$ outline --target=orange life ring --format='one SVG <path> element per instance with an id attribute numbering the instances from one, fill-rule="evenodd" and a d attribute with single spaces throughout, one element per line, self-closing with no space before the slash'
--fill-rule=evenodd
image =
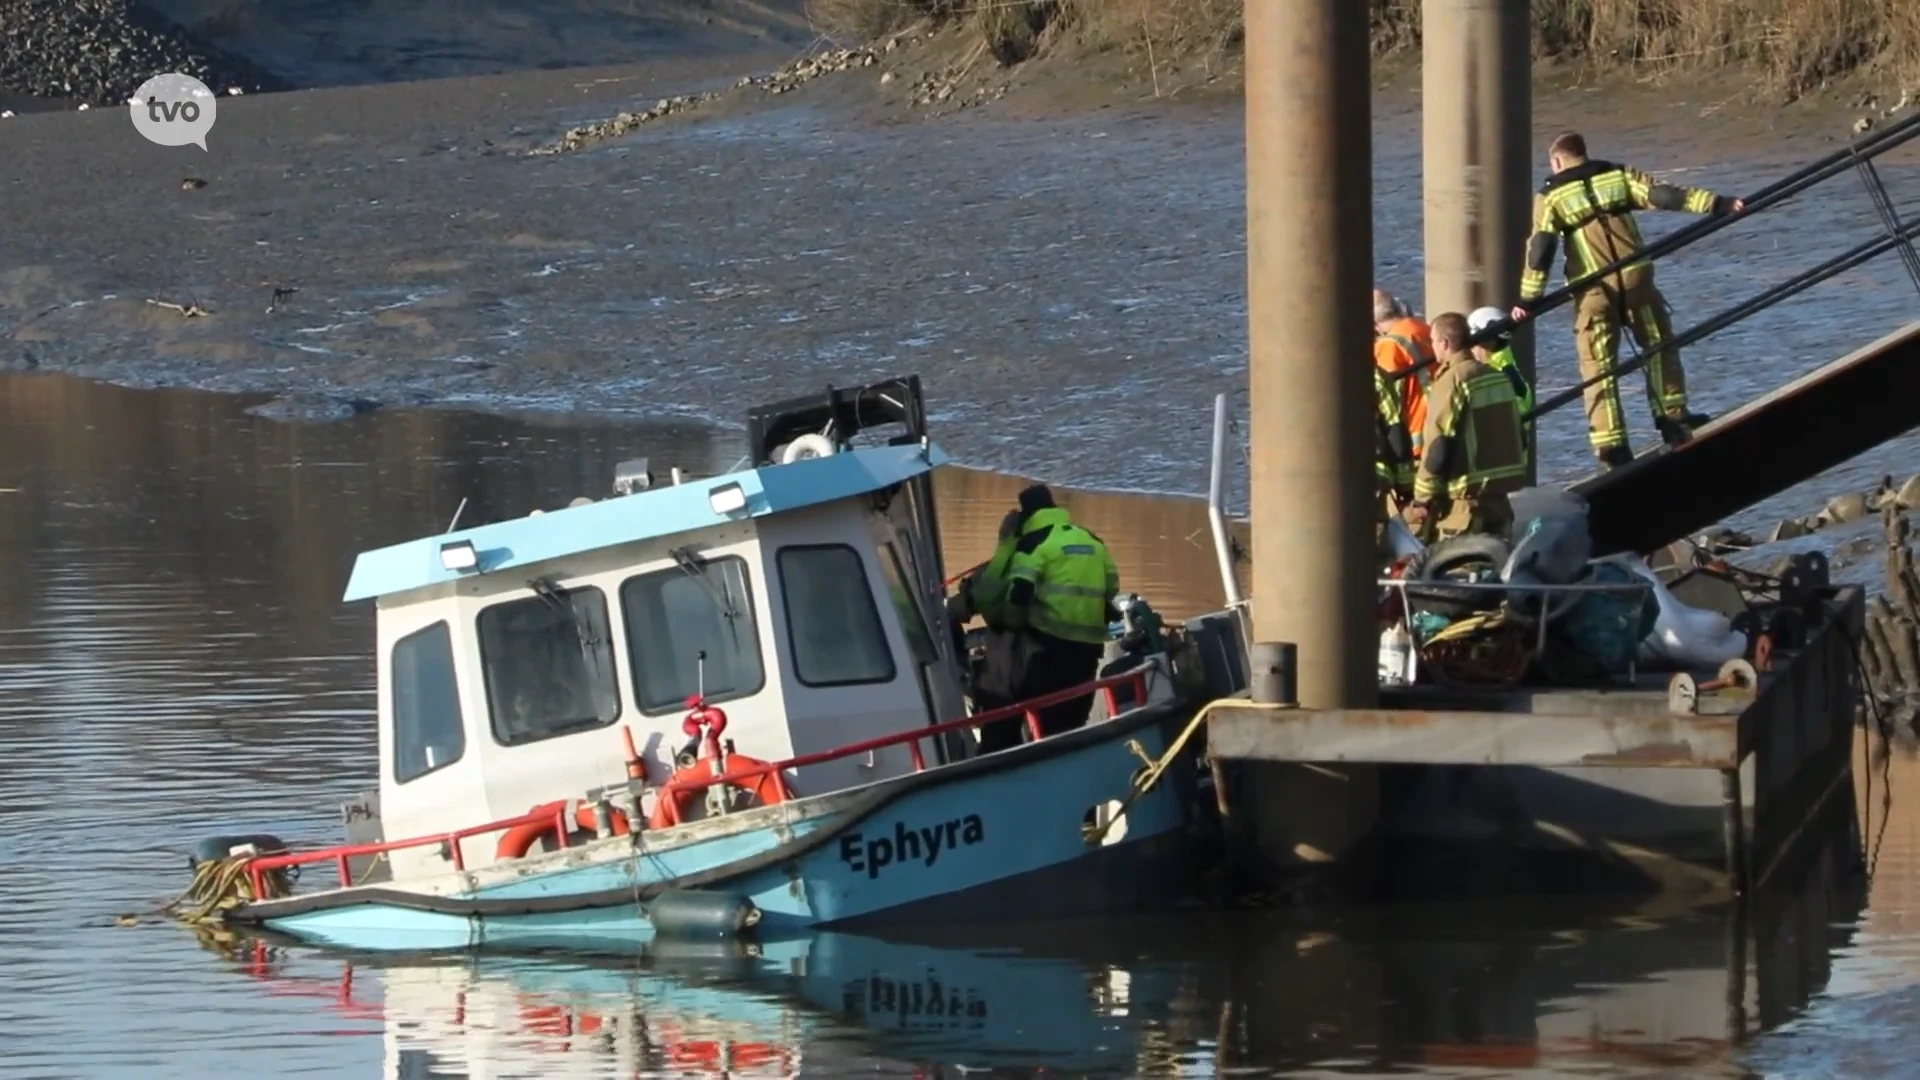
<path id="1" fill-rule="evenodd" d="M 655 806 L 648 819 L 648 827 L 652 829 L 668 828 L 684 822 L 686 808 L 705 796 L 706 787 L 673 787 L 681 783 L 691 784 L 706 780 L 712 776 L 710 759 L 701 759 L 694 764 L 676 771 L 658 791 Z M 792 797 L 780 773 L 767 762 L 738 753 L 727 755 L 728 766 L 722 776 L 722 782 L 746 791 L 754 797 L 760 806 L 777 805 Z"/>
<path id="2" fill-rule="evenodd" d="M 527 813 L 543 815 L 541 819 L 520 824 L 504 832 L 497 843 L 495 856 L 496 860 L 524 857 L 537 841 L 554 832 L 553 812 L 565 809 L 566 802 L 562 800 L 533 807 Z M 631 830 L 624 812 L 613 808 L 610 817 L 612 832 L 616 835 L 627 835 Z M 593 807 L 582 804 L 576 812 L 575 819 L 578 827 L 591 831 L 595 826 Z"/>

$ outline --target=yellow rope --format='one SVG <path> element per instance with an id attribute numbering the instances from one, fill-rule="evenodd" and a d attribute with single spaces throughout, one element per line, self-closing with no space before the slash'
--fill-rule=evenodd
<path id="1" fill-rule="evenodd" d="M 1193 735 L 1209 718 L 1215 709 L 1273 709 L 1281 706 L 1262 704 L 1239 698 L 1215 699 L 1199 709 L 1163 755 L 1149 764 L 1134 777 L 1127 795 L 1106 822 L 1097 826 L 1090 823 L 1082 826 L 1083 839 L 1090 845 L 1097 845 L 1137 799 L 1151 790 L 1163 774 L 1180 755 Z M 1138 756 L 1145 757 L 1145 751 L 1136 740 L 1129 740 L 1129 748 Z"/>
<path id="2" fill-rule="evenodd" d="M 171 915 L 191 925 L 200 926 L 222 922 L 226 911 L 256 900 L 275 899 L 287 895 L 289 887 L 284 871 L 271 871 L 263 875 L 264 896 L 255 897 L 247 869 L 251 856 L 242 855 L 200 863 L 196 868 L 193 879 L 185 891 L 160 909 L 163 914 Z"/>

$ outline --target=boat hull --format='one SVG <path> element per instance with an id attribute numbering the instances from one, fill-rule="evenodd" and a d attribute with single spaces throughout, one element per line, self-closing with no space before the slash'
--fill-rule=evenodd
<path id="1" fill-rule="evenodd" d="M 1146 757 L 1160 757 L 1192 710 L 1169 701 L 1022 747 L 879 783 L 659 833 L 615 840 L 454 877 L 461 887 L 415 892 L 386 887 L 343 889 L 243 907 L 238 917 L 307 942 L 353 949 L 426 951 L 485 948 L 563 947 L 580 940 L 653 939 L 643 902 L 663 888 L 692 888 L 748 898 L 762 913 L 759 933 L 908 922 L 1047 917 L 1138 910 L 1163 902 L 1178 879 L 1163 868 L 1182 848 L 1192 800 L 1190 770 L 1174 768 L 1158 786 L 1136 800 L 1098 843 L 1089 843 L 1082 829 L 1099 808 L 1116 809 Z"/>

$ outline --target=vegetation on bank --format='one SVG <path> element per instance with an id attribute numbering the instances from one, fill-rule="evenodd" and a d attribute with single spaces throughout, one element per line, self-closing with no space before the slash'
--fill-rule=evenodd
<path id="1" fill-rule="evenodd" d="M 1595 67 L 1645 73 L 1722 68 L 1747 79 L 1762 95 L 1790 100 L 1841 76 L 1868 70 L 1897 80 L 1920 81 L 1920 0 L 1531 0 L 1535 56 Z M 1139 53 L 1153 65 L 1201 63 L 1210 75 L 1231 64 L 1241 45 L 1241 0 L 808 0 L 810 14 L 818 27 L 845 40 L 869 41 L 921 22 L 965 30 L 1005 65 L 1048 54 L 1069 56 L 1116 50 Z M 1420 0 L 1369 0 L 1375 53 L 1389 55 L 1419 46 Z"/>

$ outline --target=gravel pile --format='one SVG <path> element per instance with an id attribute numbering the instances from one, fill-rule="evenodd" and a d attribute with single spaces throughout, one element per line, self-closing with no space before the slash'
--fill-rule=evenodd
<path id="1" fill-rule="evenodd" d="M 66 98 L 96 105 L 123 104 L 143 81 L 159 73 L 176 72 L 194 76 L 221 95 L 233 88 L 249 92 L 284 88 L 272 77 L 246 61 L 194 40 L 185 30 L 132 0 L 0 0 L 0 90 L 41 97 Z"/>

